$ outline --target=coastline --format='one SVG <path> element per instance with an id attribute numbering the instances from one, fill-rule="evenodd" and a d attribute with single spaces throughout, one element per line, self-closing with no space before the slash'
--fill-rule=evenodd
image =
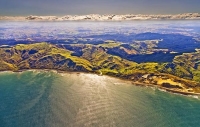
<path id="1" fill-rule="evenodd" d="M 172 89 L 160 86 L 152 84 L 148 84 L 136 82 L 133 82 L 133 84 L 137 86 L 152 87 L 159 89 L 162 91 L 163 91 L 176 94 L 184 95 L 188 96 L 189 95 L 193 95 L 191 96 L 195 95 L 200 96 L 200 93 L 191 92 L 181 91 L 180 90 Z"/>
<path id="2" fill-rule="evenodd" d="M 148 83 L 150 84 L 139 82 L 135 82 L 130 79 L 126 79 L 121 77 L 118 77 L 110 75 L 103 75 L 93 72 L 94 73 L 90 72 L 72 71 L 64 71 L 53 69 L 22 69 L 24 70 L 20 70 L 14 71 L 10 70 L 4 71 L 0 71 L 0 73 L 8 72 L 15 73 L 21 73 L 27 71 L 34 71 L 32 72 L 37 71 L 50 72 L 50 71 L 58 74 L 67 73 L 72 73 L 81 74 L 79 73 L 86 74 L 94 74 L 100 76 L 106 76 L 118 79 L 125 81 L 127 81 L 131 82 L 132 85 L 143 87 L 150 87 L 158 89 L 158 90 L 174 94 L 182 95 L 187 96 L 198 96 L 194 98 L 196 98 L 200 97 L 200 93 L 191 92 L 183 91 L 176 89 L 172 89 L 164 87 L 158 85 L 152 84 Z"/>

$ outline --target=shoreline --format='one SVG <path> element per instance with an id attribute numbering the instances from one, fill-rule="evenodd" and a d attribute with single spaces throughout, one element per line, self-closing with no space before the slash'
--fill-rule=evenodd
<path id="1" fill-rule="evenodd" d="M 180 95 L 189 96 L 199 96 L 200 98 L 200 93 L 190 92 L 183 91 L 179 90 L 173 89 L 168 88 L 153 84 L 149 84 L 140 82 L 135 82 L 129 79 L 126 79 L 119 77 L 108 75 L 103 75 L 93 72 L 95 73 L 89 72 L 73 71 L 64 71 L 53 69 L 22 69 L 24 70 L 11 71 L 13 70 L 1 71 L 0 72 L 1 73 L 7 72 L 16 73 L 21 73 L 27 71 L 40 71 L 49 72 L 51 71 L 58 74 L 67 73 L 72 73 L 76 74 L 74 73 L 79 74 L 81 73 L 86 74 L 94 74 L 100 76 L 106 76 L 118 79 L 125 81 L 130 81 L 132 85 L 143 87 L 152 87 L 157 89 L 161 91 L 165 91 L 166 92 Z"/>
<path id="2" fill-rule="evenodd" d="M 172 89 L 160 86 L 152 84 L 148 84 L 136 82 L 137 83 L 133 82 L 134 85 L 138 86 L 147 87 L 151 87 L 159 89 L 162 91 L 163 91 L 176 94 L 183 95 L 187 95 L 185 96 L 192 95 L 192 96 L 195 95 L 200 96 L 200 93 L 190 92 L 183 91 L 174 89 Z"/>

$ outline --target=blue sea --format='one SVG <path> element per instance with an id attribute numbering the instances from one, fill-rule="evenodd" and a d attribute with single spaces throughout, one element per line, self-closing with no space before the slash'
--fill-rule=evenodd
<path id="1" fill-rule="evenodd" d="M 130 81 L 126 81 L 111 77 L 92 74 L 80 73 L 57 73 L 53 71 L 46 71 L 30 70 L 32 71 L 16 72 L 18 73 L 10 72 L 0 72 L 0 126 L 3 127 L 92 127 L 168 127 L 200 127 L 200 100 L 196 98 L 172 94 L 148 87 L 142 87 L 133 85 Z"/>

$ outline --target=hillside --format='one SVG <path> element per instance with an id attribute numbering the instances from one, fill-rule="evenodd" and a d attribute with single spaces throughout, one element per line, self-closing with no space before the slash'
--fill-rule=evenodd
<path id="1" fill-rule="evenodd" d="M 154 62 L 138 63 L 133 61 L 127 60 L 124 56 L 132 54 L 139 54 L 136 48 L 129 47 L 120 43 L 108 43 L 96 45 L 88 44 L 79 44 L 59 45 L 55 45 L 44 42 L 40 43 L 28 44 L 19 44 L 15 46 L 11 47 L 0 47 L 0 71 L 8 71 L 6 70 L 17 71 L 27 69 L 54 69 L 62 71 L 70 71 L 87 72 L 100 74 L 113 76 L 125 79 L 132 80 L 134 84 L 149 85 L 154 85 L 161 88 L 175 92 L 182 92 L 192 94 L 200 92 L 200 85 L 198 77 L 200 75 L 199 64 L 199 50 L 195 53 L 185 54 L 178 56 L 174 58 L 173 62 L 164 62 L 160 63 Z M 117 51 L 121 56 L 112 52 Z"/>

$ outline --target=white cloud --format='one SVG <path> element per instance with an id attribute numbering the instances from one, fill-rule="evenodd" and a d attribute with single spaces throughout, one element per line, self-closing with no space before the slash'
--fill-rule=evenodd
<path id="1" fill-rule="evenodd" d="M 185 14 L 171 15 L 136 15 L 131 14 L 123 15 L 101 15 L 97 14 L 83 15 L 68 15 L 60 17 L 54 16 L 31 16 L 33 15 L 26 17 L 10 17 L 6 16 L 0 17 L 0 20 L 38 20 L 36 21 L 40 20 L 55 21 L 65 21 L 70 20 L 75 21 L 82 20 L 97 21 L 95 20 L 102 21 L 115 21 L 132 20 L 150 20 L 173 19 L 200 19 L 200 14 L 198 13 L 183 13 Z"/>

